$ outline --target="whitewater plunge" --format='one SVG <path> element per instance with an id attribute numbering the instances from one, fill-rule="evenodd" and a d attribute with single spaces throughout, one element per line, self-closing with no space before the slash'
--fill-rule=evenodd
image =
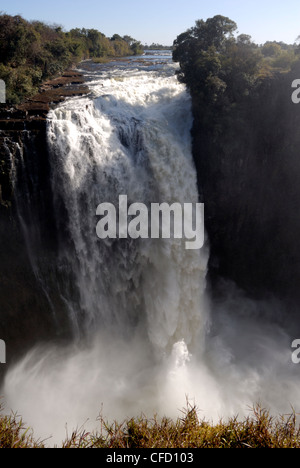
<path id="1" fill-rule="evenodd" d="M 217 420 L 221 417 L 249 414 L 249 407 L 260 402 L 276 412 L 288 412 L 300 399 L 298 371 L 291 363 L 290 339 L 280 326 L 280 321 L 271 322 L 267 316 L 272 308 L 272 317 L 277 304 L 258 303 L 248 300 L 227 285 L 225 299 L 214 305 L 213 316 L 210 321 L 209 304 L 205 294 L 208 253 L 206 244 L 201 250 L 185 250 L 185 239 L 121 239 L 100 241 L 96 234 L 98 204 L 108 202 L 117 206 L 120 195 L 127 195 L 129 203 L 198 203 L 196 175 L 191 152 L 191 100 L 184 87 L 177 82 L 174 65 L 169 58 L 148 58 L 148 63 L 136 62 L 95 67 L 87 72 L 91 94 L 87 97 L 67 100 L 48 115 L 48 142 L 51 160 L 51 174 L 57 229 L 60 234 L 60 248 L 57 264 L 65 279 L 60 289 L 72 331 L 72 341 L 66 346 L 43 345 L 35 348 L 7 373 L 3 393 L 7 407 L 19 412 L 40 438 L 54 436 L 50 441 L 60 443 L 68 431 L 85 424 L 87 428 L 97 428 L 96 418 L 99 412 L 110 421 L 145 414 L 150 417 L 155 413 L 176 418 L 186 403 L 187 397 L 203 411 L 203 417 Z"/>
<path id="2" fill-rule="evenodd" d="M 96 208 L 101 203 L 110 203 L 117 207 L 119 203 L 119 196 L 126 195 L 129 203 L 142 203 L 148 206 L 152 203 L 198 203 L 196 176 L 191 153 L 191 141 L 190 132 L 192 123 L 190 98 L 184 88 L 176 80 L 173 67 L 169 66 L 160 71 L 120 70 L 111 70 L 90 84 L 93 94 L 92 99 L 80 99 L 69 101 L 49 114 L 48 136 L 52 157 L 52 178 L 58 217 L 69 234 L 71 248 L 65 248 L 62 253 L 67 259 L 75 278 L 79 300 L 74 304 L 66 297 L 74 326 L 80 332 L 88 332 L 97 328 L 112 327 L 118 335 L 126 330 L 130 336 L 134 327 L 142 325 L 158 353 L 170 352 L 174 344 L 183 339 L 189 346 L 206 323 L 202 302 L 205 285 L 207 255 L 205 251 L 185 252 L 183 240 L 173 239 L 108 240 L 100 241 L 96 235 Z M 63 207 L 61 221 L 59 207 Z"/>

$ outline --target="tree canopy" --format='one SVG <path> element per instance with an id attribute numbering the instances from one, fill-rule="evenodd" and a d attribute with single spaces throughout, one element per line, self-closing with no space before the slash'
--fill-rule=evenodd
<path id="1" fill-rule="evenodd" d="M 197 20 L 195 26 L 178 36 L 174 42 L 173 59 L 181 65 L 178 74 L 179 80 L 187 85 L 193 95 L 197 96 L 201 104 L 228 102 L 234 103 L 247 96 L 257 81 L 262 76 L 270 74 L 274 71 L 288 71 L 298 59 L 297 54 L 299 50 L 296 45 L 290 46 L 282 43 L 268 42 L 261 47 L 252 42 L 251 36 L 244 34 L 236 36 L 237 24 L 227 17 L 218 15 L 207 20 Z"/>
<path id="2" fill-rule="evenodd" d="M 252 43 L 250 36 L 244 35 L 235 38 L 234 33 L 237 29 L 236 23 L 228 18 L 219 15 L 206 21 L 198 20 L 195 26 L 177 37 L 174 43 L 173 60 L 180 62 L 179 80 L 188 85 L 192 92 L 202 96 L 203 100 L 210 101 L 216 101 L 222 98 L 226 94 L 236 94 L 237 87 L 242 93 L 246 94 L 253 77 L 257 72 L 261 57 L 258 47 Z"/>
<path id="3" fill-rule="evenodd" d="M 35 93 L 39 84 L 44 80 L 60 74 L 68 67 L 79 62 L 83 59 L 93 58 L 127 56 L 141 54 L 143 50 L 141 43 L 128 35 L 122 37 L 116 34 L 111 38 L 106 37 L 103 33 L 95 29 L 76 28 L 67 32 L 59 25 L 48 25 L 39 21 L 28 22 L 20 16 L 12 16 L 5 14 L 0 14 L 0 78 L 6 82 L 7 90 L 7 99 L 9 103 L 19 103 L 26 95 Z"/>

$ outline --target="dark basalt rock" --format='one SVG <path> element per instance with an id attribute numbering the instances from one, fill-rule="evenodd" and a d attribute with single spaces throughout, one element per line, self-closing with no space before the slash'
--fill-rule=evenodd
<path id="1" fill-rule="evenodd" d="M 203 130 L 195 112 L 195 119 L 193 131 L 193 151 L 198 175 L 200 195 L 205 205 L 206 227 L 210 245 L 209 277 L 212 284 L 217 285 L 221 278 L 232 281 L 252 296 L 261 297 L 270 294 L 288 301 L 299 303 L 300 295 L 300 115 L 300 105 L 293 104 L 291 99 L 292 91 L 291 85 L 294 79 L 300 77 L 299 67 L 292 72 L 265 79 L 254 95 L 249 97 L 247 104 L 229 118 L 227 124 L 223 125 L 223 132 L 216 138 Z"/>
<path id="2" fill-rule="evenodd" d="M 7 108 L 3 106 L 0 110 L 0 282 L 0 338 L 6 342 L 8 366 L 27 351 L 35 343 L 45 340 L 62 340 L 70 331 L 66 313 L 58 313 L 64 306 L 56 283 L 59 276 L 57 269 L 57 234 L 52 203 L 53 199 L 46 131 L 46 119 L 48 111 L 52 106 L 70 96 L 86 94 L 88 90 L 81 75 L 74 71 L 68 71 L 60 78 L 47 82 L 42 86 L 39 94 L 29 99 L 16 108 Z M 1 365 L 0 370 L 0 380 L 8 367 Z M 47 284 L 41 282 L 41 278 L 47 278 Z"/>

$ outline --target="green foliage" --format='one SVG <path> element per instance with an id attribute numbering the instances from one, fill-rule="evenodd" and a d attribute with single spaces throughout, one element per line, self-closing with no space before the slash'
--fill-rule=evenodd
<path id="1" fill-rule="evenodd" d="M 0 14 L 0 78 L 6 82 L 7 90 L 7 100 L 9 104 L 16 104 L 20 102 L 26 97 L 35 93 L 43 80 L 57 76 L 69 67 L 87 58 L 103 59 L 107 57 L 115 57 L 141 54 L 143 50 L 141 43 L 129 36 L 122 37 L 116 34 L 110 39 L 100 32 L 94 29 L 74 29 L 65 33 L 61 27 L 56 25 L 50 26 L 38 21 L 28 22 L 20 16 L 11 16 L 4 14 Z"/>
<path id="2" fill-rule="evenodd" d="M 299 48 L 295 45 L 288 45 L 281 42 L 274 42 L 267 41 L 261 48 L 261 52 L 264 57 L 264 61 L 262 66 L 264 70 L 268 69 L 270 75 L 274 71 L 286 72 L 290 71 L 293 66 L 299 59 Z"/>
<path id="3" fill-rule="evenodd" d="M 134 41 L 131 45 L 130 47 L 133 53 L 133 55 L 142 55 L 144 51 L 142 44 L 138 41 Z"/>
<path id="4" fill-rule="evenodd" d="M 237 24 L 228 18 L 219 15 L 206 21 L 198 20 L 195 26 L 178 36 L 174 42 L 173 59 L 181 65 L 178 74 L 179 80 L 187 85 L 193 95 L 198 101 L 199 105 L 205 104 L 209 105 L 218 102 L 220 108 L 223 104 L 223 110 L 239 102 L 252 91 L 262 76 L 270 74 L 279 70 L 289 71 L 298 59 L 299 48 L 282 43 L 274 42 L 268 42 L 260 47 L 252 42 L 250 36 L 243 34 L 237 37 L 233 36 L 237 29 Z"/>
<path id="5" fill-rule="evenodd" d="M 174 42 L 173 60 L 179 63 L 178 80 L 186 84 L 192 96 L 193 110 L 195 120 L 194 127 L 198 140 L 202 142 L 201 151 L 205 150 L 207 154 L 222 154 L 224 150 L 224 143 L 221 136 L 226 140 L 229 129 L 237 128 L 245 117 L 247 108 L 251 107 L 251 99 L 258 94 L 262 81 L 276 73 L 289 71 L 299 59 L 297 46 L 289 46 L 285 44 L 268 42 L 261 47 L 252 42 L 251 37 L 245 34 L 236 36 L 237 24 L 230 19 L 219 15 L 206 21 L 198 20 L 194 27 L 179 35 Z"/>
<path id="6" fill-rule="evenodd" d="M 262 48 L 262 54 L 266 57 L 275 57 L 280 55 L 282 51 L 281 47 L 278 43 L 269 41 L 265 43 Z"/>
<path id="7" fill-rule="evenodd" d="M 143 46 L 144 50 L 172 50 L 173 47 L 171 46 L 167 46 L 157 43 L 152 43 L 151 45 L 147 45 Z"/>
<path id="8" fill-rule="evenodd" d="M 237 100 L 248 93 L 254 82 L 262 57 L 258 47 L 253 44 L 250 36 L 242 35 L 235 39 L 233 35 L 237 28 L 237 24 L 228 18 L 219 15 L 206 21 L 200 20 L 196 22 L 196 26 L 177 37 L 174 43 L 173 59 L 181 64 L 178 76 L 180 81 L 187 84 L 193 94 L 198 96 L 202 104 L 209 105 L 222 102 L 228 104 Z"/>

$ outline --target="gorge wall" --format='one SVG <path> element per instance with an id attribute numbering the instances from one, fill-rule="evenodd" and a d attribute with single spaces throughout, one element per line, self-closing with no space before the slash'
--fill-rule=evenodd
<path id="1" fill-rule="evenodd" d="M 209 274 L 212 283 L 216 286 L 221 278 L 229 279 L 253 296 L 259 297 L 271 294 L 292 302 L 298 301 L 300 294 L 299 284 L 300 278 L 300 161 L 299 157 L 300 141 L 300 107 L 292 102 L 292 81 L 300 77 L 300 68 L 299 63 L 290 73 L 277 75 L 264 79 L 254 94 L 236 106 L 233 111 L 218 122 L 216 117 L 215 126 L 209 133 L 199 121 L 197 107 L 197 97 L 193 98 L 194 104 L 193 151 L 198 174 L 201 197 L 206 209 L 206 224 L 211 250 Z"/>
<path id="2" fill-rule="evenodd" d="M 47 155 L 45 130 L 36 132 L 20 131 L 8 132 L 1 135 L 0 159 L 3 167 L 0 179 L 1 190 L 0 219 L 0 236 L 1 240 L 0 251 L 0 297 L 1 311 L 0 334 L 5 340 L 7 348 L 7 363 L 9 364 L 25 352 L 30 345 L 30 341 L 35 342 L 48 338 L 56 333 L 52 317 L 50 304 L 41 286 L 30 259 L 25 235 L 23 222 L 28 222 L 25 216 L 30 210 L 32 222 L 32 226 L 43 240 L 44 250 L 38 252 L 42 246 L 37 244 L 37 239 L 32 239 L 36 249 L 36 253 L 43 261 L 45 268 L 50 265 L 50 256 L 54 256 L 51 222 L 52 216 L 50 204 Z M 18 176 L 18 186 L 14 186 L 14 178 Z M 4 372 L 6 366 L 1 366 L 0 371 Z"/>
<path id="3" fill-rule="evenodd" d="M 46 116 L 51 107 L 69 96 L 87 94 L 87 88 L 81 75 L 73 71 L 68 71 L 62 77 L 44 83 L 39 93 L 16 108 L 1 108 L 0 113 L 0 286 L 0 337 L 5 340 L 7 348 L 7 363 L 9 364 L 22 355 L 35 343 L 47 340 L 63 339 L 68 333 L 68 325 L 64 319 L 66 314 L 60 312 L 64 307 L 58 290 L 57 279 L 61 276 L 56 267 L 57 245 L 57 237 L 51 183 L 49 157 L 46 130 Z M 8 366 L 0 366 L 0 380 L 3 375 Z"/>

